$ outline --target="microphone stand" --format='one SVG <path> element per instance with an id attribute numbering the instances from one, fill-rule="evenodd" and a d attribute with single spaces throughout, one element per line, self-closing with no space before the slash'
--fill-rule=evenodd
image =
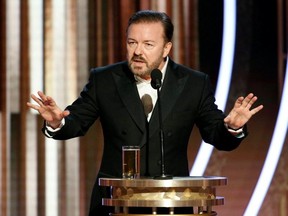
<path id="1" fill-rule="evenodd" d="M 146 120 L 146 124 L 145 125 L 147 133 L 146 138 L 146 168 L 144 176 L 150 176 L 149 167 L 149 150 L 150 152 L 149 147 L 150 143 L 149 142 L 149 124 Z"/>
<path id="2" fill-rule="evenodd" d="M 170 175 L 166 175 L 165 172 L 165 162 L 164 153 L 165 155 L 164 148 L 164 134 L 163 130 L 162 115 L 162 111 L 160 95 L 160 90 L 159 92 L 160 86 L 155 89 L 157 89 L 158 105 L 159 124 L 160 130 L 160 136 L 161 154 L 161 176 L 155 176 L 154 179 L 170 179 L 174 178 Z"/>

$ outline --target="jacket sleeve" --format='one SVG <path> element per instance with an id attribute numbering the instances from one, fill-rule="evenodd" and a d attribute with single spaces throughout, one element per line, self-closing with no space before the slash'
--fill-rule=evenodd
<path id="1" fill-rule="evenodd" d="M 63 127 L 59 130 L 55 132 L 51 132 L 47 130 L 45 122 L 43 126 L 42 131 L 47 137 L 51 137 L 58 140 L 64 140 L 76 137 L 85 135 L 88 130 L 98 117 L 99 115 L 99 110 L 97 104 L 97 98 L 95 88 L 96 84 L 94 73 L 90 73 L 89 82 L 85 86 L 77 99 L 70 105 L 65 108 L 70 111 L 70 115 L 65 118 L 65 123 Z"/>
<path id="2" fill-rule="evenodd" d="M 213 92 L 208 76 L 206 75 L 203 87 L 201 100 L 196 121 L 196 124 L 201 134 L 203 140 L 207 143 L 211 144 L 219 150 L 224 150 L 229 151 L 234 149 L 238 147 L 243 139 L 247 136 L 247 126 L 244 127 L 244 136 L 240 138 L 233 136 L 226 128 L 224 124 L 224 118 L 226 117 L 224 113 L 219 109 L 215 102 L 214 92 Z"/>

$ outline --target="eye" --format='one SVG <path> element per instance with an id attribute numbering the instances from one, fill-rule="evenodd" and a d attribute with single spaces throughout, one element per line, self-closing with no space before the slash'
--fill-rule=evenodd
<path id="1" fill-rule="evenodd" d="M 127 44 L 131 47 L 132 47 L 136 46 L 136 42 L 132 41 L 128 41 Z"/>
<path id="2" fill-rule="evenodd" d="M 154 44 L 150 43 L 145 43 L 145 48 L 149 50 L 153 49 L 154 48 Z"/>

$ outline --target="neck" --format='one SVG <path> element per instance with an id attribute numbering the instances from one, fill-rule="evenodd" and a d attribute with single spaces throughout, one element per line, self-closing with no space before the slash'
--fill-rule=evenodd
<path id="1" fill-rule="evenodd" d="M 149 75 L 143 75 L 139 76 L 140 78 L 146 80 L 150 80 L 151 78 L 151 76 Z"/>

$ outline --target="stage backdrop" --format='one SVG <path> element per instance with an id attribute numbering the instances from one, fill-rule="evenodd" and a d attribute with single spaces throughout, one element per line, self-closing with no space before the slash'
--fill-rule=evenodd
<path id="1" fill-rule="evenodd" d="M 30 94 L 40 90 L 53 97 L 63 109 L 76 98 L 86 82 L 91 68 L 125 60 L 125 31 L 128 19 L 136 10 L 151 9 L 166 12 L 173 20 L 175 28 L 171 58 L 175 61 L 209 74 L 220 106 L 226 112 L 230 111 L 234 101 L 238 96 L 253 92 L 260 98 L 258 104 L 263 104 L 265 108 L 248 123 L 249 135 L 238 149 L 231 152 L 222 152 L 209 148 L 202 155 L 200 149 L 208 147 L 202 141 L 197 128 L 193 131 L 189 144 L 188 155 L 191 172 L 203 175 L 224 176 L 228 178 L 228 185 L 217 190 L 219 194 L 225 197 L 225 205 L 214 208 L 220 216 L 263 215 L 288 216 L 288 183 L 287 98 L 285 78 L 287 59 L 287 10 L 288 0 L 267 1 L 215 0 L 52 0 L 0 0 L 0 166 L 0 216 L 85 216 L 88 212 L 90 195 L 101 160 L 103 138 L 100 124 L 97 120 L 84 137 L 63 141 L 56 141 L 45 138 L 41 132 L 43 122 L 39 115 L 27 108 L 26 102 L 30 100 Z M 205 165 L 205 158 L 208 165 L 198 169 L 198 165 Z"/>

